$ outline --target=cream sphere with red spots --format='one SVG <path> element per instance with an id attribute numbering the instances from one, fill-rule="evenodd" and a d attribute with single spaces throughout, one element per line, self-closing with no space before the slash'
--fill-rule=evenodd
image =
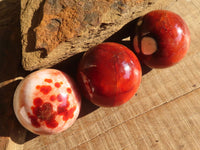
<path id="1" fill-rule="evenodd" d="M 34 72 L 29 75 L 23 80 L 21 81 L 16 90 L 14 96 L 14 111 L 20 123 L 26 128 L 30 131 L 36 134 L 53 134 L 61 132 L 68 128 L 74 123 L 78 116 L 80 111 L 81 103 L 81 99 L 76 88 L 74 83 L 70 77 L 66 74 L 58 70 L 54 69 L 43 69 Z"/>

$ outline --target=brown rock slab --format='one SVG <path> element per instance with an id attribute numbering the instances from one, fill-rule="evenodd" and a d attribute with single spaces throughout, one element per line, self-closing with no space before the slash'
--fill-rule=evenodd
<path id="1" fill-rule="evenodd" d="M 35 1 L 27 0 L 21 0 L 21 20 L 22 46 L 22 64 L 25 70 L 33 70 L 45 67 L 50 67 L 76 54 L 87 50 L 91 47 L 104 41 L 116 32 L 126 24 L 132 20 L 154 9 L 163 9 L 172 1 L 158 0 L 118 0 L 84 0 L 80 1 L 76 0 L 39 0 Z"/>

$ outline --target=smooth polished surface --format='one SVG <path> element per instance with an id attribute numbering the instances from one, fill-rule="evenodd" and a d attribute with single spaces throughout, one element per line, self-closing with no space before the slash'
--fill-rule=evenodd
<path id="1" fill-rule="evenodd" d="M 43 69 L 38 71 L 34 72 L 29 75 L 23 80 L 19 84 L 15 92 L 14 99 L 14 110 L 17 117 L 21 124 L 26 128 L 32 132 L 36 134 L 54 134 L 63 131 L 68 128 L 74 123 L 77 118 L 79 114 L 80 109 L 81 101 L 79 94 L 76 90 L 75 86 L 69 76 L 58 70 L 54 69 Z"/>
<path id="2" fill-rule="evenodd" d="M 79 82 L 83 90 L 84 95 L 95 104 L 99 106 L 105 106 L 109 107 L 114 106 L 118 106 L 126 102 L 134 95 L 138 88 L 140 84 L 141 80 L 141 69 L 140 64 L 137 58 L 133 52 L 126 47 L 120 44 L 114 43 L 103 43 L 92 48 L 84 54 L 79 67 L 78 76 Z"/>
<path id="3" fill-rule="evenodd" d="M 166 10 L 157 10 L 149 12 L 145 15 L 138 21 L 138 25 L 136 31 L 137 33 L 133 40 L 133 43 L 135 51 L 138 55 L 139 58 L 147 65 L 152 68 L 165 68 L 173 65 L 179 62 L 186 54 L 189 48 L 190 42 L 190 34 L 189 29 L 187 25 L 183 19 L 178 15 L 170 11 Z"/>

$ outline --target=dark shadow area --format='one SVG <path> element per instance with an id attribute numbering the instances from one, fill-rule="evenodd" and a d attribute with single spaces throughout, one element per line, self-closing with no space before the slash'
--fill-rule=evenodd
<path id="1" fill-rule="evenodd" d="M 26 137 L 25 138 L 25 142 L 28 141 L 29 141 L 39 136 L 40 135 L 37 135 L 31 132 L 27 131 Z"/>
<path id="2" fill-rule="evenodd" d="M 140 17 L 137 18 L 129 22 L 125 25 L 118 31 L 113 34 L 113 35 L 108 38 L 109 39 L 104 40 L 104 42 L 114 42 L 119 43 L 127 47 L 135 53 L 134 50 L 133 44 L 132 40 L 133 42 L 133 37 L 134 37 L 136 33 L 135 28 L 136 30 L 137 23 L 140 18 Z M 142 75 L 144 75 L 151 71 L 152 69 L 145 65 L 146 64 L 141 63 L 142 71 Z"/>
<path id="3" fill-rule="evenodd" d="M 119 31 L 115 32 L 115 33 L 105 40 L 103 41 L 106 42 L 114 42 L 119 43 L 124 45 L 130 49 L 133 50 L 133 47 L 131 41 L 135 34 L 135 28 L 137 25 L 137 23 L 140 18 L 139 17 L 129 22 L 122 27 Z M 123 39 L 129 38 L 130 36 L 130 40 L 123 41 L 125 40 Z"/>
<path id="4" fill-rule="evenodd" d="M 22 53 L 21 50 L 22 49 L 21 44 L 20 20 L 20 0 L 4 0 L 0 2 L 0 9 L 1 11 L 0 16 L 2 16 L 5 12 L 5 16 L 11 19 L 5 19 L 1 17 L 0 18 L 0 74 L 0 119 L 1 117 L 0 124 L 0 143 L 1 143 L 0 147 L 6 147 L 8 143 L 7 144 L 9 136 L 15 143 L 22 144 L 31 139 L 35 137 L 27 138 L 29 131 L 22 127 L 15 116 L 13 109 L 13 96 L 16 88 L 20 81 L 20 80 L 15 81 L 4 84 L 9 80 L 14 79 L 17 77 L 24 77 L 30 73 L 24 70 L 21 64 Z M 2 139 L 1 137 L 6 137 Z"/>
<path id="5" fill-rule="evenodd" d="M 85 52 L 81 52 L 81 53 L 76 54 L 70 57 L 64 61 L 63 61 L 59 63 L 52 67 L 54 68 L 62 71 L 68 74 L 69 75 L 76 81 L 76 78 L 77 70 L 80 60 L 82 57 L 84 53 Z"/>
<path id="6" fill-rule="evenodd" d="M 40 23 L 43 17 L 43 9 L 45 1 L 42 1 L 38 10 L 36 11 L 35 12 L 32 19 L 31 23 L 31 27 L 29 28 L 27 36 L 27 40 L 28 44 L 26 48 L 26 52 L 41 51 L 41 55 L 40 56 L 41 58 L 45 58 L 47 55 L 47 50 L 43 48 L 41 49 L 35 49 L 36 45 L 36 34 L 34 30 Z"/>
<path id="7" fill-rule="evenodd" d="M 93 103 L 88 100 L 84 98 L 82 98 L 82 101 L 80 113 L 78 118 L 84 117 L 86 115 L 91 113 L 99 108 L 100 107 L 93 104 Z"/>

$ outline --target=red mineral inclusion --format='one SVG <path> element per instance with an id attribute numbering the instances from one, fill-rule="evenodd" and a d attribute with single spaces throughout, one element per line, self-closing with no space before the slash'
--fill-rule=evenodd
<path id="1" fill-rule="evenodd" d="M 70 94 L 72 91 L 70 88 L 67 88 L 67 92 Z"/>
<path id="2" fill-rule="evenodd" d="M 38 97 L 34 99 L 33 104 L 37 106 L 39 106 L 43 104 L 43 102 L 41 98 Z"/>
<path id="3" fill-rule="evenodd" d="M 38 104 L 33 107 L 32 106 L 32 111 L 34 115 L 29 115 L 29 117 L 31 120 L 32 125 L 36 127 L 40 127 L 40 122 L 44 121 L 47 127 L 50 128 L 54 128 L 58 126 L 58 122 L 55 120 L 56 114 L 56 113 L 57 112 L 53 111 L 53 107 L 51 103 L 45 102 L 47 103 L 39 102 L 41 103 L 37 103 L 39 100 L 39 98 L 35 98 L 37 99 L 34 99 L 34 104 Z"/>
<path id="4" fill-rule="evenodd" d="M 37 120 L 37 116 L 33 116 L 29 114 L 28 115 L 31 120 L 32 125 L 37 128 L 41 126 L 40 125 L 38 121 Z"/>
<path id="5" fill-rule="evenodd" d="M 46 95 L 52 90 L 52 87 L 48 85 L 44 85 L 40 87 L 40 92 L 41 92 Z M 37 85 L 36 89 L 38 87 Z"/>
<path id="6" fill-rule="evenodd" d="M 75 106 L 68 110 L 68 108 L 69 104 L 68 104 L 64 106 L 63 105 L 59 105 L 57 108 L 57 111 L 58 115 L 63 115 L 63 120 L 66 121 L 69 119 L 73 118 L 74 114 L 73 116 L 75 109 L 76 111 L 76 107 Z"/>
<path id="7" fill-rule="evenodd" d="M 37 128 L 40 127 L 40 122 L 42 122 L 44 121 L 47 127 L 50 128 L 55 128 L 58 126 L 58 122 L 55 119 L 57 115 L 61 115 L 63 116 L 63 120 L 66 121 L 69 119 L 73 118 L 74 114 L 74 112 L 76 109 L 76 107 L 75 106 L 70 109 L 67 107 L 69 107 L 68 96 L 64 96 L 61 94 L 56 95 L 51 95 L 49 98 L 50 101 L 54 101 L 57 99 L 58 102 L 62 102 L 61 103 L 57 108 L 57 112 L 55 111 L 53 111 L 53 107 L 51 103 L 50 102 L 46 102 L 44 103 L 42 99 L 39 97 L 34 98 L 33 102 L 34 106 L 31 107 L 33 114 L 34 115 L 30 115 L 29 113 L 29 117 L 31 120 L 32 125 Z M 50 85 L 37 85 L 36 88 L 38 90 L 45 95 L 48 95 L 52 88 Z M 54 84 L 56 88 L 60 88 L 62 83 L 63 82 L 57 82 Z M 48 83 L 52 83 L 53 81 L 50 79 L 45 79 L 44 81 Z M 71 88 L 67 88 L 67 92 L 69 93 L 73 92 L 71 90 Z"/>
<path id="8" fill-rule="evenodd" d="M 66 98 L 66 97 L 61 94 L 58 94 L 57 96 L 57 100 L 60 102 L 64 101 Z"/>
<path id="9" fill-rule="evenodd" d="M 69 119 L 72 119 L 74 115 L 74 110 L 75 112 L 76 108 L 75 106 L 65 112 L 63 116 L 63 120 L 66 121 Z"/>
<path id="10" fill-rule="evenodd" d="M 51 115 L 49 119 L 45 121 L 47 127 L 50 128 L 54 128 L 58 126 L 58 122 L 55 120 L 56 114 L 56 113 L 55 113 Z"/>
<path id="11" fill-rule="evenodd" d="M 56 82 L 55 85 L 56 88 L 60 88 L 61 86 L 59 82 Z"/>
<path id="12" fill-rule="evenodd" d="M 46 79 L 43 81 L 50 83 L 52 83 L 52 79 Z"/>
<path id="13" fill-rule="evenodd" d="M 56 96 L 55 95 L 51 95 L 50 98 L 51 101 L 55 101 L 56 100 Z"/>
<path id="14" fill-rule="evenodd" d="M 58 106 L 57 109 L 57 113 L 58 115 L 62 115 L 63 116 L 63 120 L 66 121 L 69 119 L 73 118 L 74 114 L 74 112 L 76 109 L 76 107 L 75 106 L 69 109 L 70 104 L 68 100 L 68 97 L 66 98 L 67 100 L 63 105 L 63 103 Z"/>
<path id="15" fill-rule="evenodd" d="M 40 98 L 39 97 L 35 98 L 33 102 L 34 106 L 31 108 L 34 115 L 30 115 L 29 113 L 29 117 L 31 120 L 32 125 L 36 127 L 40 127 L 40 122 L 44 121 L 47 127 L 50 128 L 54 128 L 58 126 L 58 122 L 55 119 L 56 115 L 61 115 L 63 116 L 63 120 L 66 121 L 69 119 L 73 118 L 74 114 L 74 112 L 76 109 L 76 107 L 75 106 L 69 109 L 70 104 L 67 100 L 66 102 L 62 99 L 64 98 L 60 93 L 57 97 L 57 100 L 60 101 L 65 102 L 63 105 L 63 103 L 58 106 L 57 108 L 57 112 L 53 111 L 53 107 L 51 103 L 47 102 L 43 103 L 43 100 Z"/>
<path id="16" fill-rule="evenodd" d="M 40 108 L 38 113 L 37 111 L 38 114 L 37 115 L 39 119 L 44 120 L 44 121 L 49 119 L 50 118 L 51 118 L 52 113 L 53 115 L 53 107 L 51 103 L 45 102 L 47 103 L 44 103 Z"/>

